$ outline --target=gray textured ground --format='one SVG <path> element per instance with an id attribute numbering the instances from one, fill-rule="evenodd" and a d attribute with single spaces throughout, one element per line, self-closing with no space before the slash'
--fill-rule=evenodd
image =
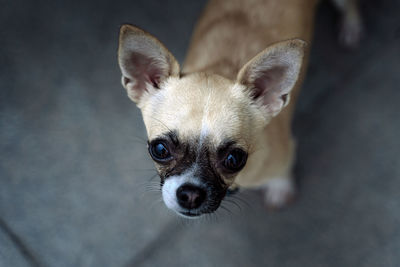
<path id="1" fill-rule="evenodd" d="M 179 59 L 183 59 L 193 25 L 203 5 L 203 1 L 99 1 L 46 1 L 0 1 L 0 266 L 280 266 L 400 266 L 400 156 L 400 118 L 400 74 L 400 4 L 396 1 L 366 1 L 363 5 L 367 34 L 359 50 L 347 51 L 338 46 L 336 40 L 336 15 L 326 3 L 320 9 L 309 72 L 300 101 L 295 126 L 299 147 L 296 173 L 300 183 L 300 197 L 294 205 L 280 213 L 267 213 L 260 204 L 260 196 L 247 192 L 241 193 L 235 201 L 241 206 L 227 205 L 233 213 L 221 212 L 209 220 L 185 222 L 166 211 L 157 192 L 147 192 L 146 186 L 155 173 L 146 152 L 144 128 L 138 111 L 128 99 L 120 85 L 120 76 L 116 61 L 117 34 L 119 25 L 124 22 L 140 25 L 160 38 Z"/>

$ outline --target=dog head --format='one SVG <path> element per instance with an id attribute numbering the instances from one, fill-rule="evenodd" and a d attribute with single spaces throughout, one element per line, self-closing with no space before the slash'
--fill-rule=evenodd
<path id="1" fill-rule="evenodd" d="M 272 45 L 248 62 L 239 72 L 235 81 L 214 74 L 196 73 L 181 75 L 178 63 L 170 52 L 155 38 L 142 30 L 130 25 L 123 25 L 120 31 L 118 58 L 122 74 L 122 84 L 126 88 L 128 95 L 141 109 L 148 136 L 148 149 L 160 175 L 163 199 L 167 207 L 186 217 L 194 217 L 213 212 L 218 208 L 228 189 L 234 182 L 236 175 L 246 166 L 246 161 L 257 145 L 255 141 L 271 118 L 275 116 L 288 104 L 290 91 L 294 87 L 301 68 L 305 43 L 298 39 L 286 41 Z"/>

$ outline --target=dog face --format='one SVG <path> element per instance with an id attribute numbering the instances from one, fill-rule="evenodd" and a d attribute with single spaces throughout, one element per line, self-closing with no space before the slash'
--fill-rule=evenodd
<path id="1" fill-rule="evenodd" d="M 272 117 L 276 115 L 289 101 L 289 94 L 297 79 L 300 69 L 304 51 L 304 41 L 292 40 L 276 44 L 263 51 L 243 67 L 238 73 L 237 80 L 233 81 L 217 75 L 202 73 L 180 75 L 178 63 L 167 49 L 156 39 L 138 28 L 125 24 L 120 31 L 119 62 L 122 73 L 122 84 L 127 90 L 128 95 L 141 109 L 148 136 L 148 150 L 156 165 L 161 181 L 163 199 L 167 207 L 186 217 L 194 217 L 213 212 L 218 208 L 228 189 L 234 182 L 235 177 L 245 167 L 247 159 L 256 147 L 255 140 Z"/>
<path id="2" fill-rule="evenodd" d="M 251 151 L 252 130 L 264 122 L 262 116 L 257 117 L 255 107 L 246 102 L 247 98 L 240 94 L 242 88 L 236 88 L 234 83 L 221 77 L 202 73 L 168 79 L 156 93 L 142 108 L 143 116 L 147 130 L 149 142 L 149 152 L 155 162 L 161 178 L 163 198 L 166 206 L 187 216 L 195 216 L 216 210 L 225 194 L 227 189 L 233 182 L 236 175 L 245 165 L 248 155 Z"/>

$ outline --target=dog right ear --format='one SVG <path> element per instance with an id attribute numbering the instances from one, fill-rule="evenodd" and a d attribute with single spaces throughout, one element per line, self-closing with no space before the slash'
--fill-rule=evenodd
<path id="1" fill-rule="evenodd" d="M 131 25 L 126 24 L 121 27 L 119 38 L 118 60 L 122 75 L 122 84 L 127 91 L 129 98 L 138 104 L 145 93 L 149 93 L 160 88 L 164 80 L 171 76 L 179 76 L 179 64 L 173 56 L 163 44 L 153 36 L 138 28 Z"/>
<path id="2" fill-rule="evenodd" d="M 299 39 L 293 39 L 273 44 L 257 55 L 252 59 L 239 71 L 237 79 L 238 83 L 245 85 L 253 101 L 264 109 L 266 117 L 270 118 L 277 115 L 289 102 L 291 92 L 296 83 L 300 73 L 306 48 L 306 43 Z"/>

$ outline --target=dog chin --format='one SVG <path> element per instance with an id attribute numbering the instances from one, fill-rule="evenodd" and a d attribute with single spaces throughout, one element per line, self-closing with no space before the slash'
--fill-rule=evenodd
<path id="1" fill-rule="evenodd" d="M 199 213 L 181 212 L 175 211 L 179 216 L 184 218 L 187 219 L 196 219 L 200 218 L 203 214 Z"/>

